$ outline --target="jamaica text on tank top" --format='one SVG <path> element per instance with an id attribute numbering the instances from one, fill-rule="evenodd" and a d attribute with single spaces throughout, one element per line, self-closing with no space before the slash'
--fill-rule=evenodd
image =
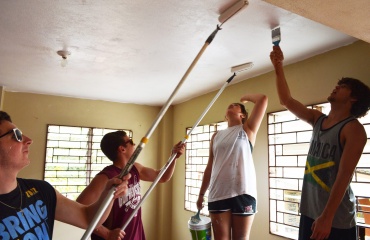
<path id="1" fill-rule="evenodd" d="M 307 157 L 303 183 L 300 210 L 301 214 L 309 217 L 315 219 L 321 215 L 327 203 L 331 189 L 336 179 L 343 149 L 340 143 L 340 132 L 347 123 L 355 119 L 352 116 L 327 129 L 323 130 L 321 126 L 323 121 L 327 116 L 322 114 L 314 126 L 309 151 Z M 356 225 L 355 216 L 355 197 L 350 186 L 348 186 L 341 203 L 338 208 L 333 221 L 332 228 L 348 229 Z"/>

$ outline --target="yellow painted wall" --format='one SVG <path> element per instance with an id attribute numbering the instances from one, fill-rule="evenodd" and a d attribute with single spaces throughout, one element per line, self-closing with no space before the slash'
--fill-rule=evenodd
<path id="1" fill-rule="evenodd" d="M 134 131 L 134 141 L 138 142 L 147 132 L 161 108 L 154 107 L 59 97 L 25 93 L 17 93 L 4 91 L 2 103 L 3 110 L 8 112 L 17 126 L 28 136 L 34 140 L 30 152 L 31 164 L 27 168 L 21 171 L 19 177 L 43 179 L 46 136 L 46 124 L 54 124 L 81 126 L 90 126 L 106 128 L 127 128 Z M 292 95 L 305 104 L 310 104 L 326 101 L 326 97 L 330 94 L 338 79 L 344 76 L 350 76 L 360 79 L 370 86 L 370 44 L 359 41 L 354 44 L 331 51 L 295 64 L 286 66 L 286 76 L 291 89 Z M 174 177 L 170 182 L 156 186 L 143 205 L 143 216 L 145 229 L 148 240 L 190 239 L 187 222 L 194 213 L 189 212 L 184 210 L 184 195 L 185 171 L 184 156 L 177 161 Z M 186 127 L 191 127 L 215 95 L 216 91 L 177 105 L 170 108 L 141 153 L 137 161 L 151 167 L 160 168 L 167 162 L 170 153 L 170 149 L 173 144 L 183 139 Z M 240 96 L 247 92 L 260 92 L 266 94 L 269 98 L 268 112 L 282 110 L 277 97 L 274 80 L 274 74 L 271 72 L 266 74 L 228 86 L 204 118 L 200 124 L 206 124 L 223 120 L 226 108 L 229 103 L 238 101 Z M 252 230 L 251 239 L 283 239 L 269 234 L 268 217 L 268 176 L 267 123 L 265 118 L 259 131 L 253 155 L 258 178 L 258 210 Z M 57 222 L 54 234 L 56 240 L 69 239 L 80 239 L 84 231 Z M 143 184 L 143 195 L 150 185 Z M 252 104 L 246 104 L 247 109 L 251 109 Z M 219 82 L 221 87 L 225 82 Z"/>
<path id="2" fill-rule="evenodd" d="M 347 76 L 357 78 L 361 80 L 370 86 L 370 44 L 363 42 L 356 42 L 356 43 L 336 50 L 325 53 L 285 67 L 286 77 L 293 96 L 304 104 L 308 104 L 324 102 L 334 88 L 339 78 Z M 274 240 L 283 238 L 275 236 L 269 234 L 268 175 L 268 156 L 267 121 L 265 117 L 262 123 L 257 138 L 253 154 L 257 175 L 258 199 L 258 209 L 252 229 L 251 236 L 251 240 Z M 268 112 L 283 110 L 279 102 L 275 86 L 275 74 L 271 72 L 227 87 L 200 124 L 207 124 L 220 121 L 223 121 L 226 109 L 229 104 L 233 102 L 238 102 L 240 97 L 245 93 L 250 92 L 254 93 L 258 92 L 266 94 L 269 98 Z M 184 210 L 184 188 L 178 189 L 178 186 L 184 186 L 185 182 L 185 166 L 184 162 L 179 162 L 174 175 L 173 180 L 174 192 L 173 190 L 172 232 L 171 239 L 190 239 L 190 234 L 188 229 L 187 222 L 194 213 L 189 212 Z M 185 127 L 191 127 L 218 91 L 216 91 L 175 106 L 174 113 L 174 139 L 179 139 L 183 136 Z M 249 102 L 245 107 L 250 110 L 252 105 Z M 221 88 L 223 83 L 219 83 Z"/>
<path id="3" fill-rule="evenodd" d="M 28 136 L 33 140 L 30 153 L 31 164 L 20 172 L 20 177 L 28 178 L 43 179 L 46 140 L 47 124 L 55 124 L 77 126 L 90 126 L 105 128 L 120 128 L 131 129 L 134 134 L 133 138 L 136 143 L 140 142 L 141 138 L 145 136 L 157 117 L 160 108 L 130 104 L 124 104 L 100 101 L 96 101 L 43 95 L 24 93 L 5 92 L 5 96 L 3 104 L 4 110 L 10 114 L 14 123 Z M 147 166 L 159 169 L 167 162 L 172 144 L 172 108 L 171 106 L 159 125 L 153 133 L 148 142 L 138 157 L 137 161 Z M 143 205 L 143 214 L 145 230 L 148 236 L 155 236 L 163 225 L 168 225 L 170 221 L 170 209 L 161 210 L 157 206 L 162 205 L 161 199 L 166 199 L 170 207 L 170 183 L 166 184 L 159 184 L 151 193 L 147 198 Z M 54 239 L 58 240 L 73 239 L 80 239 L 85 231 L 57 222 L 54 235 Z M 150 185 L 148 182 L 142 185 L 142 193 L 146 192 Z M 164 222 L 157 220 L 159 215 L 168 216 L 162 219 Z"/>

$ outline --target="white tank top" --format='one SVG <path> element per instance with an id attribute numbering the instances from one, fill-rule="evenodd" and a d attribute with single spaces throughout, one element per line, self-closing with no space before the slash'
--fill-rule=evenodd
<path id="1" fill-rule="evenodd" d="M 243 125 L 237 125 L 217 132 L 217 133 L 213 140 L 213 162 L 212 171 L 209 188 L 209 197 L 208 201 L 211 202 L 229 198 L 244 194 L 252 195 L 257 201 L 257 193 L 255 169 L 252 156 L 251 146 L 247 135 L 243 128 Z"/>

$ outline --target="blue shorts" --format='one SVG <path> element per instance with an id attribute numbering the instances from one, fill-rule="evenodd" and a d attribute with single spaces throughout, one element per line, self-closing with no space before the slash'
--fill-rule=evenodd
<path id="1" fill-rule="evenodd" d="M 245 194 L 226 199 L 208 203 L 208 209 L 210 213 L 220 213 L 228 211 L 231 211 L 232 214 L 239 215 L 243 215 L 248 216 L 253 215 L 257 212 L 256 205 L 256 199 L 253 197 L 249 195 Z"/>

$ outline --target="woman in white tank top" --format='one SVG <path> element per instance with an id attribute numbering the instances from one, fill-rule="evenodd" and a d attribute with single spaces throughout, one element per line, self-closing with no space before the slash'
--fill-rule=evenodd
<path id="1" fill-rule="evenodd" d="M 209 188 L 208 204 L 215 240 L 222 239 L 249 239 L 250 231 L 256 210 L 257 189 L 256 188 L 256 178 L 252 155 L 252 151 L 256 138 L 257 133 L 266 111 L 268 100 L 266 96 L 262 94 L 247 94 L 241 97 L 240 102 L 244 103 L 251 102 L 255 105 L 249 117 L 243 104 L 239 103 L 230 104 L 227 109 L 225 117 L 228 122 L 228 128 L 217 132 L 212 137 L 208 163 L 204 173 L 197 204 L 198 209 L 203 208 L 204 194 Z"/>

